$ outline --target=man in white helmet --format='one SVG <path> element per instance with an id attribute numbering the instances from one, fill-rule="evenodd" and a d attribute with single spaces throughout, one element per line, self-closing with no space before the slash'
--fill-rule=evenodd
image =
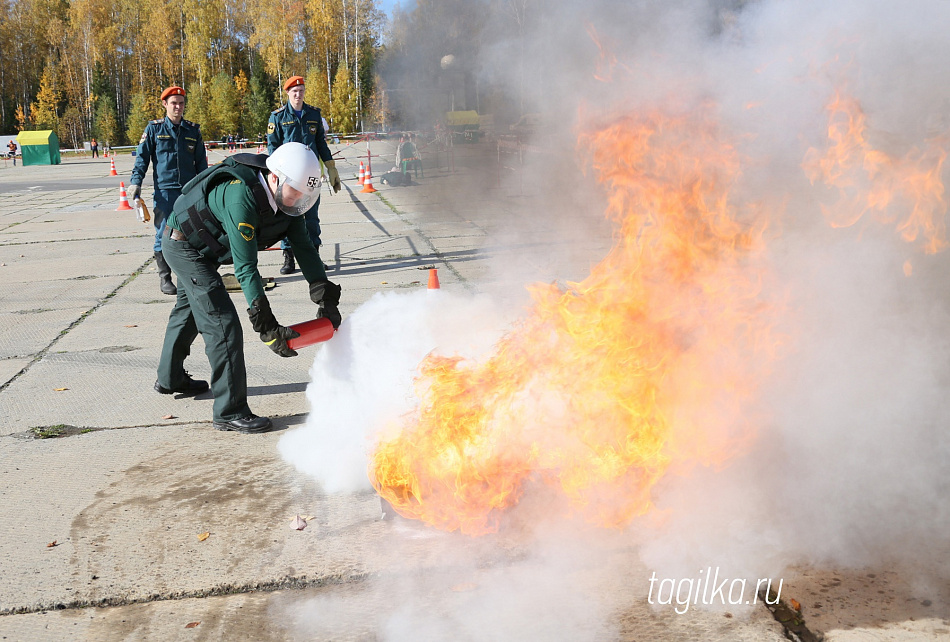
<path id="1" fill-rule="evenodd" d="M 197 335 L 202 333 L 212 372 L 210 387 L 214 397 L 214 428 L 248 433 L 267 432 L 273 427 L 269 418 L 255 416 L 248 406 L 242 330 L 239 317 L 217 269 L 222 264 L 233 262 L 235 275 L 243 291 L 252 325 L 262 341 L 280 356 L 289 357 L 298 354 L 287 346 L 287 340 L 299 336 L 292 330 L 279 324 L 272 313 L 258 268 L 258 252 L 286 237 L 294 250 L 309 286 L 311 299 L 319 306 L 318 316 L 328 318 L 336 329 L 342 320 L 338 308 L 341 288 L 328 280 L 323 264 L 308 234 L 303 214 L 313 206 L 320 193 L 321 172 L 318 160 L 310 149 L 299 143 L 285 143 L 271 155 L 236 154 L 196 176 L 183 189 L 168 220 L 161 252 L 179 279 L 178 298 L 169 318 L 155 388 L 161 394 L 198 394 L 210 388 L 207 382 L 192 379 L 184 369 L 184 362 Z"/>

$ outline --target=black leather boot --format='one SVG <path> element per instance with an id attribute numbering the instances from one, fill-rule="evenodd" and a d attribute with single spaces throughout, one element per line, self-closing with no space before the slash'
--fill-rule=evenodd
<path id="1" fill-rule="evenodd" d="M 172 280 L 171 270 L 164 258 L 161 252 L 155 252 L 155 257 L 160 279 L 160 288 L 162 293 L 168 295 L 177 295 L 177 289 Z"/>
<path id="2" fill-rule="evenodd" d="M 284 275 L 294 273 L 296 269 L 293 251 L 291 248 L 283 250 L 284 263 L 280 270 L 280 274 Z"/>

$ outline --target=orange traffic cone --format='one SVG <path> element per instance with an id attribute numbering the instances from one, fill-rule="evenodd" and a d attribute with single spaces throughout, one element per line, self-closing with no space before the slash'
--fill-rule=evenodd
<path id="1" fill-rule="evenodd" d="M 262 154 L 266 153 L 266 146 L 262 144 L 258 146 L 257 152 L 258 154 Z"/>
<path id="2" fill-rule="evenodd" d="M 373 186 L 372 182 L 372 178 L 371 171 L 367 171 L 365 176 L 363 189 L 360 191 L 363 193 L 372 193 L 377 191 Z"/>
<path id="3" fill-rule="evenodd" d="M 364 185 L 365 179 L 365 169 L 364 164 L 361 160 L 360 162 L 358 176 L 358 182 L 360 185 Z"/>
<path id="4" fill-rule="evenodd" d="M 438 274 L 436 268 L 430 268 L 429 272 L 428 287 L 429 290 L 436 290 L 440 289 L 440 284 Z"/>
<path id="5" fill-rule="evenodd" d="M 114 161 L 114 157 L 112 160 L 111 158 L 111 165 L 110 176 L 118 176 L 115 165 Z"/>
<path id="6" fill-rule="evenodd" d="M 130 210 L 134 209 L 130 206 L 128 199 L 124 182 L 120 182 L 120 192 L 119 205 L 116 210 L 117 211 Z"/>

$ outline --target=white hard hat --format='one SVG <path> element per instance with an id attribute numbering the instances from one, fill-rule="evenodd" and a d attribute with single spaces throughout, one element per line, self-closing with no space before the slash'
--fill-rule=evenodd
<path id="1" fill-rule="evenodd" d="M 322 178 L 321 168 L 316 156 L 310 148 L 298 142 L 288 142 L 280 146 L 266 160 L 267 167 L 279 180 L 278 187 L 275 199 L 279 208 L 284 212 L 292 216 L 300 216 L 310 209 L 319 197 Z"/>

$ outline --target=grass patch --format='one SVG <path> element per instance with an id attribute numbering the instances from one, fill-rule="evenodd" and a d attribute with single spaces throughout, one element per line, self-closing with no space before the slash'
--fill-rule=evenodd
<path id="1" fill-rule="evenodd" d="M 45 439 L 61 437 L 65 435 L 69 427 L 64 424 L 57 424 L 57 425 L 33 427 L 30 430 L 37 439 Z"/>

